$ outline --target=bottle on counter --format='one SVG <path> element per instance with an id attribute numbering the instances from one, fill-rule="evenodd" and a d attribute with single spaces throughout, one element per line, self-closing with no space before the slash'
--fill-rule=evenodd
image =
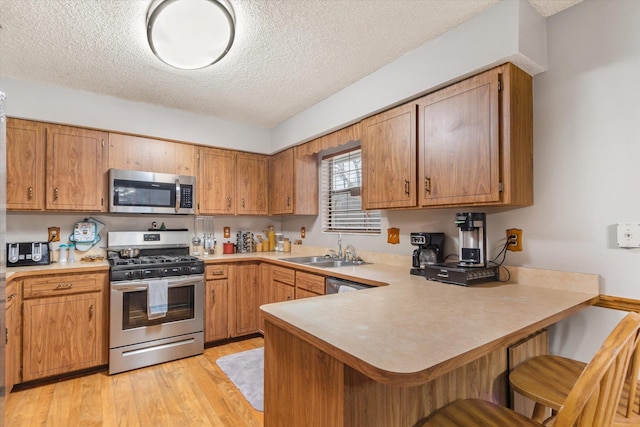
<path id="1" fill-rule="evenodd" d="M 289 238 L 284 238 L 283 247 L 283 252 L 291 252 L 291 243 Z"/>
<path id="2" fill-rule="evenodd" d="M 61 244 L 59 247 L 59 261 L 58 259 L 59 264 L 66 264 L 67 262 L 67 245 L 65 244 Z"/>
<path id="3" fill-rule="evenodd" d="M 267 234 L 268 238 L 268 250 L 270 251 L 274 251 L 275 249 L 275 233 L 274 226 L 269 226 L 269 229 Z"/>
<path id="4" fill-rule="evenodd" d="M 68 246 L 68 263 L 71 264 L 75 263 L 75 245 L 74 243 L 70 243 Z"/>

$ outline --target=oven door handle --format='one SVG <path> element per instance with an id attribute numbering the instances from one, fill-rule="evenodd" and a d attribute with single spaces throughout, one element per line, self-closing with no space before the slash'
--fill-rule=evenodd
<path id="1" fill-rule="evenodd" d="M 142 291 L 146 291 L 148 288 L 144 280 L 138 280 L 136 281 L 111 283 L 111 289 L 114 290 L 124 292 Z M 204 277 L 197 277 L 195 278 L 191 278 L 179 279 L 168 279 L 168 288 L 189 286 L 190 285 L 195 285 L 199 283 L 204 281 Z"/>

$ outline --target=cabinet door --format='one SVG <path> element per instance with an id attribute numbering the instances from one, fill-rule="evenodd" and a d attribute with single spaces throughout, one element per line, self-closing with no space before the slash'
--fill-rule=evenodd
<path id="1" fill-rule="evenodd" d="M 22 346 L 21 311 L 20 310 L 21 304 L 19 299 L 18 290 L 19 283 L 14 282 L 7 285 L 6 292 L 6 304 L 5 319 L 6 335 L 5 358 L 5 389 L 7 393 L 11 391 L 14 385 L 21 382 L 20 375 L 20 358 Z"/>
<path id="2" fill-rule="evenodd" d="M 106 156 L 105 156 L 107 133 L 93 130 L 55 125 L 47 125 L 46 154 L 46 208 L 54 210 L 75 211 L 106 211 L 107 204 L 104 199 L 107 181 L 106 176 Z"/>
<path id="3" fill-rule="evenodd" d="M 103 318 L 100 292 L 67 296 L 25 300 L 23 304 L 23 331 L 24 335 L 23 362 L 23 380 L 27 381 L 101 365 L 106 362 L 102 360 L 104 338 L 102 334 Z"/>
<path id="4" fill-rule="evenodd" d="M 204 328 L 205 336 L 205 342 L 209 342 L 229 338 L 228 317 L 228 280 L 210 280 L 206 282 L 205 295 L 205 324 Z"/>
<path id="5" fill-rule="evenodd" d="M 362 137 L 363 195 L 363 209 L 373 209 L 407 207 L 413 207 L 417 205 L 416 184 L 416 107 L 415 103 L 409 103 L 371 117 L 361 122 Z"/>
<path id="6" fill-rule="evenodd" d="M 199 213 L 204 214 L 235 214 L 236 180 L 236 153 L 232 151 L 204 148 L 199 151 L 198 194 L 198 199 Z"/>
<path id="7" fill-rule="evenodd" d="M 195 176 L 195 146 L 187 144 L 157 139 L 140 137 L 125 134 L 109 133 L 109 168 L 193 176 Z"/>
<path id="8" fill-rule="evenodd" d="M 421 206 L 452 205 L 496 202 L 500 201 L 499 125 L 500 121 L 498 103 L 499 75 L 497 70 L 491 70 L 426 96 L 418 101 L 419 109 L 419 124 L 420 178 L 421 182 L 420 201 Z"/>
<path id="9" fill-rule="evenodd" d="M 269 196 L 270 210 L 271 214 L 292 214 L 294 211 L 294 174 L 293 170 L 294 152 L 292 148 L 271 157 L 269 164 Z"/>
<path id="10" fill-rule="evenodd" d="M 258 332 L 258 326 L 259 295 L 258 282 L 258 266 L 255 264 L 240 264 L 235 267 L 234 282 L 230 283 L 233 288 L 234 299 L 233 303 L 235 311 L 233 336 L 238 336 Z"/>
<path id="11" fill-rule="evenodd" d="M 44 181 L 45 127 L 36 122 L 8 118 L 7 122 L 6 135 L 6 189 L 6 206 L 8 210 L 44 210 Z"/>
<path id="12" fill-rule="evenodd" d="M 236 204 L 236 211 L 238 214 L 259 215 L 268 215 L 268 158 L 262 155 L 242 153 L 238 153 L 237 158 L 236 191 L 237 189 Z"/>

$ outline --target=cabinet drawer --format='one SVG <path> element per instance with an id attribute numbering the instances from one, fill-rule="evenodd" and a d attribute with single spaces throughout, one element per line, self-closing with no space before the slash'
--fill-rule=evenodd
<path id="1" fill-rule="evenodd" d="M 206 268 L 206 280 L 211 280 L 224 279 L 228 277 L 228 265 L 208 265 Z"/>
<path id="2" fill-rule="evenodd" d="M 272 266 L 271 274 L 272 276 L 272 280 L 287 284 L 291 286 L 295 286 L 295 270 L 290 269 L 276 266 Z"/>
<path id="3" fill-rule="evenodd" d="M 309 291 L 319 294 L 325 294 L 325 278 L 322 276 L 315 275 L 303 272 L 296 272 L 296 284 L 297 288 L 303 289 Z"/>
<path id="4" fill-rule="evenodd" d="M 92 274 L 84 275 L 54 275 L 43 277 L 28 278 L 24 280 L 23 294 L 24 299 L 39 297 L 57 296 L 62 295 L 88 292 L 101 291 L 104 289 L 104 284 L 106 280 L 106 275 Z"/>

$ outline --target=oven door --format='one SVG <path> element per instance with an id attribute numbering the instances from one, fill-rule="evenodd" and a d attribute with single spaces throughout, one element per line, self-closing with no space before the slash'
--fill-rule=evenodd
<path id="1" fill-rule="evenodd" d="M 168 277 L 168 308 L 166 316 L 158 319 L 149 320 L 147 313 L 147 286 L 145 280 L 136 280 L 111 283 L 110 336 L 110 349 L 114 348 L 203 331 L 204 321 L 203 315 L 204 285 L 204 275 Z"/>

